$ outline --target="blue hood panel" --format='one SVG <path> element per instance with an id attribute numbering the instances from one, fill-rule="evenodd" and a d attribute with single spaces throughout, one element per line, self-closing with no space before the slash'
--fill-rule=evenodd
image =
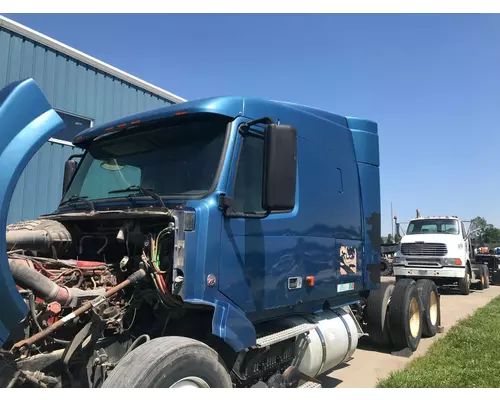
<path id="1" fill-rule="evenodd" d="M 61 130 L 64 126 L 63 121 L 51 107 L 41 91 L 32 78 L 8 85 L 0 93 L 0 246 L 0 347 L 5 342 L 11 331 L 25 316 L 27 312 L 27 308 L 17 290 L 13 279 L 10 273 L 6 251 L 6 224 L 9 207 L 13 192 L 19 178 L 29 161 L 42 145 L 55 133 Z"/>

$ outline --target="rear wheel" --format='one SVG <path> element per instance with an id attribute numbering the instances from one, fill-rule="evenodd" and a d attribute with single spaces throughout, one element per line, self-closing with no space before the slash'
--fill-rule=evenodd
<path id="1" fill-rule="evenodd" d="M 116 367 L 104 382 L 103 388 L 232 388 L 231 378 L 214 350 L 203 343 L 189 338 L 181 337 L 160 337 L 152 340 L 138 347 L 122 358 Z"/>
<path id="2" fill-rule="evenodd" d="M 485 281 L 486 277 L 484 271 L 484 270 L 481 265 L 481 267 L 479 269 L 479 280 L 476 285 L 477 286 L 477 290 L 484 290 L 485 288 Z"/>
<path id="3" fill-rule="evenodd" d="M 458 284 L 460 294 L 465 295 L 469 295 L 470 293 L 470 279 L 471 281 L 470 272 L 468 268 L 467 269 L 464 278 L 459 279 Z"/>
<path id="4" fill-rule="evenodd" d="M 440 322 L 440 300 L 438 291 L 436 285 L 432 280 L 423 279 L 416 282 L 423 308 L 422 329 L 422 337 L 432 337 L 436 335 L 438 326 Z"/>
<path id="5" fill-rule="evenodd" d="M 416 350 L 420 341 L 422 333 L 422 308 L 418 290 L 415 281 L 408 279 L 402 279 L 396 283 L 391 299 L 391 303 L 389 309 L 389 316 L 390 336 L 393 344 L 397 351 L 408 348 L 412 351 Z"/>
<path id="6" fill-rule="evenodd" d="M 486 289 L 489 288 L 490 284 L 489 268 L 485 265 L 482 265 L 483 270 L 484 272 L 485 280 L 485 284 L 484 288 Z"/>
<path id="7" fill-rule="evenodd" d="M 367 304 L 364 313 L 364 319 L 367 324 L 367 332 L 371 341 L 376 344 L 385 347 L 390 346 L 390 340 L 387 315 L 388 306 L 394 289 L 394 284 L 390 283 L 382 283 L 378 289 L 370 292 L 367 300 Z"/>

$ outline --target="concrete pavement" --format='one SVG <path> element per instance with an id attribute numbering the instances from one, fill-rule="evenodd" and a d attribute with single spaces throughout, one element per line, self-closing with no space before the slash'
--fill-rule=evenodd
<path id="1" fill-rule="evenodd" d="M 332 387 L 355 388 L 372 388 L 376 386 L 379 379 L 387 377 L 392 372 L 402 368 L 411 360 L 424 354 L 432 343 L 445 335 L 449 328 L 459 320 L 471 315 L 475 310 L 482 307 L 495 297 L 500 296 L 500 286 L 491 286 L 483 291 L 477 291 L 471 290 L 470 296 L 464 296 L 451 289 L 441 293 L 441 315 L 442 325 L 445 329 L 444 333 L 438 334 L 433 338 L 422 339 L 416 352 L 409 358 L 396 357 L 378 350 L 370 349 L 368 344 L 361 344 L 355 352 L 352 360 L 342 366 L 338 367 L 327 376 L 321 378 L 324 388 Z"/>

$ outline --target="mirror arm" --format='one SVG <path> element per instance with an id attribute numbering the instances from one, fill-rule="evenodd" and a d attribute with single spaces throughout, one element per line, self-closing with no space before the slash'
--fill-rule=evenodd
<path id="1" fill-rule="evenodd" d="M 252 126 L 259 124 L 272 124 L 273 122 L 274 121 L 270 118 L 268 117 L 265 117 L 261 118 L 249 121 L 244 123 L 239 126 L 239 130 L 247 130 Z"/>
<path id="2" fill-rule="evenodd" d="M 227 216 L 232 214 L 230 210 L 232 209 L 233 199 L 225 194 L 224 195 L 223 193 L 219 195 L 219 199 L 218 206 L 221 211 Z"/>
<path id="3" fill-rule="evenodd" d="M 84 154 L 85 153 L 80 153 L 82 154 L 74 154 L 69 157 L 68 160 L 73 160 L 75 158 L 82 158 Z"/>

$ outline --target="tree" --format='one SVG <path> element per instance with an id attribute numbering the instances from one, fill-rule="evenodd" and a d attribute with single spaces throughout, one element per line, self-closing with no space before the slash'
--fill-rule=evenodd
<path id="1" fill-rule="evenodd" d="M 489 224 L 484 230 L 482 236 L 484 242 L 490 244 L 496 244 L 500 242 L 500 229 L 499 229 L 495 227 L 491 224 Z"/>
<path id="2" fill-rule="evenodd" d="M 402 238 L 401 235 L 397 234 L 396 234 L 394 238 L 395 243 L 399 244 L 400 243 Z"/>
<path id="3" fill-rule="evenodd" d="M 484 247 L 485 241 L 486 243 L 484 235 L 486 230 L 488 226 L 486 219 L 478 216 L 471 220 L 470 232 L 471 231 L 475 230 L 476 232 L 471 237 L 475 239 L 474 242 L 479 245 Z"/>
<path id="4" fill-rule="evenodd" d="M 476 231 L 472 237 L 476 239 L 473 241 L 481 246 L 487 245 L 494 246 L 500 244 L 500 229 L 495 227 L 493 224 L 488 224 L 485 218 L 479 216 L 471 220 L 471 225 L 470 229 Z"/>
<path id="5" fill-rule="evenodd" d="M 478 216 L 471 220 L 471 230 L 474 229 L 478 229 L 478 234 L 481 235 L 483 234 L 485 230 L 488 226 L 486 219 Z"/>
<path id="6" fill-rule="evenodd" d="M 388 234 L 386 243 L 389 244 L 393 244 L 394 242 L 394 240 L 392 234 Z"/>

